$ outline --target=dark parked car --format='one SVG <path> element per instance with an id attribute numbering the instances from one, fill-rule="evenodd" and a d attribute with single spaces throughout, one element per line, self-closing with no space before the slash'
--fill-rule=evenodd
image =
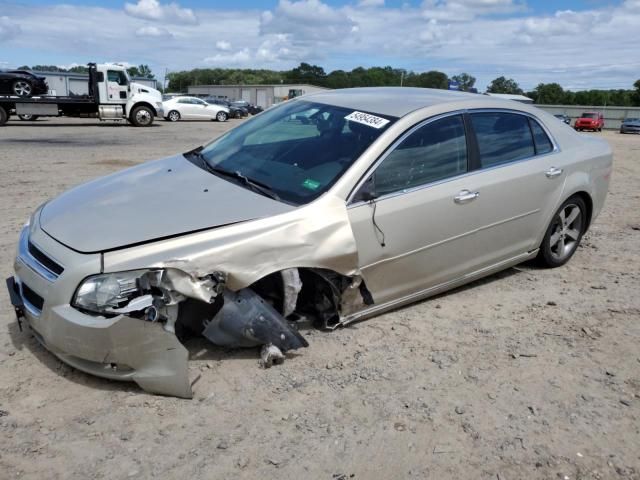
<path id="1" fill-rule="evenodd" d="M 5 94 L 26 97 L 30 97 L 34 95 L 46 94 L 48 91 L 48 86 L 44 77 L 38 76 L 31 72 L 23 70 L 0 70 L 0 94 Z"/>
<path id="2" fill-rule="evenodd" d="M 228 101 L 224 99 L 213 97 L 208 97 L 204 98 L 207 103 L 221 105 L 226 107 L 229 109 L 231 118 L 239 118 L 248 116 L 248 109 L 237 105 L 233 105 Z"/>
<path id="3" fill-rule="evenodd" d="M 620 129 L 620 134 L 629 133 L 640 133 L 640 118 L 626 118 L 622 123 Z"/>
<path id="4" fill-rule="evenodd" d="M 246 108 L 250 114 L 255 115 L 263 111 L 264 110 L 262 107 L 250 104 L 246 101 L 242 100 L 238 100 L 231 102 L 231 105 Z"/>
<path id="5" fill-rule="evenodd" d="M 571 121 L 570 117 L 564 114 L 556 114 L 553 116 L 557 118 L 561 121 L 568 125 L 570 125 Z"/>

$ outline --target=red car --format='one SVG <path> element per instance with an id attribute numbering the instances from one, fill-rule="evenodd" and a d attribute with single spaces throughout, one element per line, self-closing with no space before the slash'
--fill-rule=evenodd
<path id="1" fill-rule="evenodd" d="M 593 112 L 583 112 L 580 117 L 576 119 L 574 126 L 575 130 L 581 131 L 586 129 L 596 131 L 601 131 L 604 126 L 604 118 L 601 113 Z"/>

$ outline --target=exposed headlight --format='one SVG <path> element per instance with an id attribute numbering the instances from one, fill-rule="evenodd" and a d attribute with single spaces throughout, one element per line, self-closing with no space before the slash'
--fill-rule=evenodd
<path id="1" fill-rule="evenodd" d="M 135 270 L 130 271 L 96 275 L 87 278 L 79 285 L 72 302 L 73 307 L 97 313 L 119 313 L 117 310 L 127 306 L 131 300 L 151 293 L 152 289 L 149 276 L 162 275 L 162 270 Z"/>

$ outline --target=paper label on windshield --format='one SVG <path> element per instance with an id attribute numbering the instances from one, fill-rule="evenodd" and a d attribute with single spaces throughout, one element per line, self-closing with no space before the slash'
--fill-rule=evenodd
<path id="1" fill-rule="evenodd" d="M 383 127 L 390 122 L 389 120 L 373 115 L 357 111 L 355 111 L 343 118 L 347 120 L 363 124 L 374 128 L 379 129 Z"/>

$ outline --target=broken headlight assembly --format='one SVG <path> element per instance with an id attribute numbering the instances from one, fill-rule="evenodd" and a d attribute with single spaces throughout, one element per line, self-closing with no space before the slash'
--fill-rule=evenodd
<path id="1" fill-rule="evenodd" d="M 162 270 L 134 270 L 129 271 L 95 275 L 85 278 L 78 287 L 72 301 L 72 306 L 78 309 L 98 314 L 116 314 L 125 313 L 136 310 L 143 310 L 152 304 L 152 293 L 163 294 L 153 286 L 154 280 L 162 276 Z"/>

